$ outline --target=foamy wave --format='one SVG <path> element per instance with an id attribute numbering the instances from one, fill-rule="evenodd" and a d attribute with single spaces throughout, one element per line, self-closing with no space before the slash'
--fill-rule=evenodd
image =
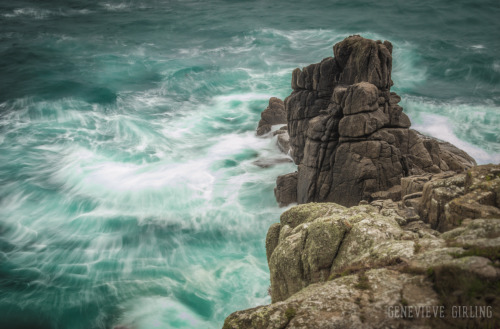
<path id="1" fill-rule="evenodd" d="M 120 2 L 118 3 L 102 3 L 101 6 L 107 10 L 112 11 L 123 11 L 127 10 L 131 8 L 131 4 L 129 3 Z"/>
<path id="2" fill-rule="evenodd" d="M 403 96 L 401 103 L 412 120 L 413 127 L 421 132 L 449 142 L 466 151 L 475 158 L 479 164 L 500 162 L 500 132 L 496 127 L 500 126 L 500 108 L 492 103 L 480 104 L 468 104 L 457 100 L 453 102 L 444 103 L 420 97 Z"/>
<path id="3" fill-rule="evenodd" d="M 30 17 L 39 20 L 43 20 L 53 16 L 68 16 L 87 15 L 93 12 L 87 9 L 81 9 L 77 10 L 73 9 L 69 10 L 48 10 L 44 9 L 27 7 L 28 8 L 22 8 L 14 9 L 12 12 L 1 15 L 7 18 Z"/>

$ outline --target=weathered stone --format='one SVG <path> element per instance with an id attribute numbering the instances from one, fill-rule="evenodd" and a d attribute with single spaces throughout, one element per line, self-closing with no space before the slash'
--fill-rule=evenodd
<path id="1" fill-rule="evenodd" d="M 297 172 L 292 173 L 280 176 L 277 179 L 277 185 L 274 190 L 275 197 L 281 207 L 297 202 Z"/>
<path id="2" fill-rule="evenodd" d="M 464 220 L 461 226 L 442 235 L 422 221 L 414 221 L 400 228 L 397 220 L 400 203 L 389 200 L 378 200 L 369 205 L 364 205 L 348 208 L 332 203 L 311 203 L 297 206 L 284 212 L 279 223 L 271 226 L 266 239 L 266 249 L 271 275 L 271 295 L 273 304 L 234 313 L 227 318 L 224 327 L 231 328 L 344 328 L 426 327 L 453 328 L 464 325 L 462 319 L 455 320 L 450 312 L 452 305 L 484 305 L 494 310 L 500 307 L 498 284 L 500 280 L 500 218 Z M 443 317 L 435 317 L 424 322 L 402 317 L 388 317 L 386 312 L 396 305 L 443 305 L 448 313 Z M 472 169 L 464 189 L 470 192 L 484 185 L 484 180 L 491 182 L 495 179 L 484 173 L 485 168 Z M 435 180 L 426 184 L 435 183 L 438 188 L 464 183 L 465 178 L 442 174 Z M 490 320 L 477 318 L 466 324 L 474 327 L 480 327 L 500 321 L 500 315 L 496 314 Z M 494 172 L 495 168 L 489 168 L 489 173 Z"/>
<path id="3" fill-rule="evenodd" d="M 290 138 L 287 131 L 282 133 L 278 134 L 277 140 L 277 144 L 279 148 L 283 153 L 288 154 L 290 151 Z"/>
<path id="4" fill-rule="evenodd" d="M 457 176 L 452 176 L 448 178 L 436 179 L 432 180 L 424 185 L 422 197 L 421 216 L 426 222 L 430 223 L 432 227 L 441 231 L 448 229 L 449 226 L 446 220 L 445 207 L 449 202 L 464 193 L 465 175 L 462 174 Z"/>
<path id="5" fill-rule="evenodd" d="M 401 180 L 401 197 L 403 198 L 408 195 L 423 191 L 424 184 L 430 180 L 432 176 L 431 174 L 425 174 L 423 175 L 416 175 L 407 177 L 403 177 Z"/>
<path id="6" fill-rule="evenodd" d="M 431 289 L 431 282 L 423 275 L 402 273 L 386 269 L 375 269 L 359 274 L 352 274 L 324 283 L 313 284 L 302 290 L 285 301 L 233 313 L 226 319 L 223 329 L 278 328 L 320 328 L 324 329 L 345 328 L 359 329 L 378 328 L 431 328 L 423 318 L 404 319 L 400 316 L 394 316 L 394 312 L 400 310 L 402 305 L 417 305 L 422 307 L 439 305 L 439 296 Z M 366 287 L 360 285 L 360 278 L 366 282 Z M 387 313 L 392 311 L 392 316 Z"/>
<path id="7" fill-rule="evenodd" d="M 360 113 L 353 115 L 346 116 L 342 118 L 339 124 L 339 132 L 340 136 L 345 137 L 358 137 L 367 136 L 380 129 L 385 126 L 389 125 L 390 119 L 381 107 L 374 112 Z"/>
<path id="8" fill-rule="evenodd" d="M 261 114 L 261 119 L 259 122 L 257 130 L 257 135 L 260 136 L 265 134 L 271 131 L 271 126 L 278 124 L 286 124 L 287 122 L 286 113 L 283 101 L 275 97 L 271 97 L 269 101 L 269 105 Z"/>
<path id="9" fill-rule="evenodd" d="M 333 273 L 339 272 L 348 267 L 378 263 L 391 263 L 397 258 L 409 257 L 413 252 L 413 241 L 402 241 L 396 242 L 392 240 L 401 238 L 403 232 L 395 219 L 396 214 L 379 212 L 377 208 L 370 206 L 361 206 L 350 208 L 328 203 L 318 204 L 312 203 L 295 207 L 282 214 L 280 221 L 280 231 L 278 235 L 276 226 L 272 226 L 266 240 L 267 252 L 271 275 L 271 294 L 273 302 L 284 300 L 294 293 L 313 283 L 324 281 Z M 279 236 L 277 246 L 275 236 Z"/>
<path id="10" fill-rule="evenodd" d="M 281 226 L 279 223 L 273 223 L 268 230 L 266 237 L 266 254 L 268 261 L 268 263 L 274 250 L 278 244 L 279 242 L 279 238 Z"/>
<path id="11" fill-rule="evenodd" d="M 335 57 L 294 71 L 292 77 L 293 93 L 285 99 L 289 135 L 290 155 L 298 166 L 297 199 L 299 203 L 314 202 L 336 202 L 346 206 L 356 205 L 362 200 L 371 201 L 372 196 L 378 198 L 377 192 L 386 191 L 400 184 L 400 179 L 407 176 L 441 172 L 450 170 L 461 171 L 475 164 L 474 160 L 464 152 L 447 143 L 423 135 L 409 128 L 411 124 L 409 119 L 398 104 L 401 99 L 396 93 L 390 92 L 392 59 L 391 51 L 392 45 L 388 42 L 383 43 L 366 39 L 359 36 L 352 36 L 334 46 Z"/>
<path id="12" fill-rule="evenodd" d="M 273 132 L 273 136 L 275 136 L 283 133 L 287 133 L 288 129 L 287 125 L 285 125 L 281 127 L 277 130 Z"/>
<path id="13" fill-rule="evenodd" d="M 378 109 L 378 90 L 376 86 L 372 84 L 365 82 L 361 82 L 350 86 L 347 88 L 345 101 L 338 103 L 343 105 L 343 115 L 350 115 L 362 112 L 372 112 Z"/>
<path id="14" fill-rule="evenodd" d="M 388 41 L 384 44 L 358 36 L 351 36 L 333 47 L 334 56 L 342 73 L 339 78 L 339 84 L 350 85 L 360 82 L 368 82 L 383 90 L 389 90 L 393 83 L 391 79 L 392 63 L 392 46 Z"/>
<path id="15" fill-rule="evenodd" d="M 396 185 L 385 191 L 379 191 L 371 194 L 371 199 L 374 200 L 386 199 L 390 199 L 394 201 L 399 201 L 401 198 L 401 192 L 402 190 L 401 185 Z"/>
<path id="16" fill-rule="evenodd" d="M 448 177 L 453 173 L 445 173 L 444 179 L 439 175 L 434 176 L 431 180 L 424 185 L 420 210 L 421 217 L 435 228 L 441 231 L 446 231 L 461 225 L 462 220 L 469 218 L 471 219 L 480 218 L 500 218 L 500 212 L 498 198 L 500 191 L 500 165 L 484 165 L 468 169 L 467 174 L 455 175 Z"/>

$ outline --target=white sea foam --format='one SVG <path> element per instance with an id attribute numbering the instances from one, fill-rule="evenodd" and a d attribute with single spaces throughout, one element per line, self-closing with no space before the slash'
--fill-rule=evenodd
<path id="1" fill-rule="evenodd" d="M 43 20 L 51 17 L 60 16 L 68 16 L 87 15 L 92 13 L 92 11 L 87 9 L 54 10 L 49 10 L 38 8 L 27 7 L 25 8 L 19 8 L 15 9 L 11 12 L 2 14 L 2 16 L 8 18 L 29 17 L 33 18 L 37 20 Z"/>
<path id="2" fill-rule="evenodd" d="M 17 8 L 19 9 L 15 9 L 10 13 L 3 14 L 4 17 L 13 18 L 17 17 L 24 16 L 32 17 L 36 19 L 44 19 L 53 14 L 51 11 L 42 9 L 32 8 Z"/>
<path id="3" fill-rule="evenodd" d="M 407 96 L 403 98 L 402 104 L 412 120 L 413 128 L 431 136 L 447 141 L 463 149 L 476 159 L 479 164 L 500 162 L 500 148 L 498 142 L 500 139 L 500 134 L 495 123 L 500 124 L 500 109 L 492 103 L 480 104 L 468 104 L 457 100 L 453 102 L 447 103 L 438 102 L 420 97 L 413 97 Z"/>
<path id="4" fill-rule="evenodd" d="M 246 94 L 236 94 L 219 96 L 215 97 L 215 100 L 224 101 L 242 101 L 242 102 L 254 100 L 268 100 L 268 99 L 273 96 L 269 94 L 249 93 L 244 93 Z"/>
<path id="5" fill-rule="evenodd" d="M 494 61 L 492 65 L 493 70 L 496 72 L 500 72 L 500 61 L 496 60 L 498 61 Z"/>
<path id="6" fill-rule="evenodd" d="M 211 328 L 211 324 L 206 322 L 194 312 L 171 297 L 147 297 L 131 300 L 123 306 L 123 315 L 114 325 L 133 326 L 138 329 L 165 328 L 174 326 L 177 328 Z"/>
<path id="7" fill-rule="evenodd" d="M 449 119 L 443 116 L 425 113 L 421 115 L 421 124 L 413 124 L 413 128 L 423 133 L 440 139 L 448 142 L 465 151 L 475 159 L 479 163 L 500 163 L 500 153 L 490 153 L 458 138 L 453 131 L 451 127 L 452 125 Z"/>
<path id="8" fill-rule="evenodd" d="M 487 48 L 483 45 L 479 44 L 475 45 L 472 45 L 471 48 L 476 49 L 483 49 Z"/>

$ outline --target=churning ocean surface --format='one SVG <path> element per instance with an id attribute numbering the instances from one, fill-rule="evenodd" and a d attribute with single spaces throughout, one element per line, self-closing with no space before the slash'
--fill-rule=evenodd
<path id="1" fill-rule="evenodd" d="M 290 162 L 262 168 L 255 161 L 281 160 L 275 139 L 255 137 L 255 127 L 270 96 L 285 97 L 290 93 L 291 71 L 332 55 L 332 45 L 353 34 L 393 42 L 393 89 L 403 97 L 401 103 L 417 130 L 461 146 L 480 163 L 500 162 L 500 1 L 443 0 L 437 1 L 228 1 L 152 0 L 128 1 L 50 1 L 20 0 L 0 3 L 0 327 L 41 329 L 112 328 L 120 325 L 132 329 L 169 328 L 220 328 L 226 316 L 234 311 L 268 303 L 269 276 L 264 245 L 266 230 L 283 213 L 274 200 L 273 190 L 276 176 L 296 170 Z"/>

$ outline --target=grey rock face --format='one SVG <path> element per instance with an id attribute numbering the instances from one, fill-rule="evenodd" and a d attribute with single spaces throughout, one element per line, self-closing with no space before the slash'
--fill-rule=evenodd
<path id="1" fill-rule="evenodd" d="M 285 206 L 289 204 L 297 202 L 297 172 L 293 172 L 295 173 L 291 173 L 277 177 L 277 185 L 274 190 L 275 196 L 280 206 Z"/>
<path id="2" fill-rule="evenodd" d="M 475 165 L 474 159 L 452 145 L 423 135 L 409 128 L 411 124 L 409 119 L 398 104 L 401 98 L 391 91 L 392 43 L 369 40 L 358 36 L 351 36 L 334 46 L 334 57 L 326 58 L 322 61 L 294 71 L 292 75 L 292 94 L 285 99 L 284 104 L 288 126 L 288 139 L 285 144 L 290 147 L 290 154 L 298 167 L 297 203 L 318 202 L 334 202 L 347 206 L 357 205 L 360 200 L 372 201 L 372 195 L 380 191 L 384 191 L 400 184 L 401 178 L 412 175 L 441 172 L 450 170 L 461 171 Z"/>

